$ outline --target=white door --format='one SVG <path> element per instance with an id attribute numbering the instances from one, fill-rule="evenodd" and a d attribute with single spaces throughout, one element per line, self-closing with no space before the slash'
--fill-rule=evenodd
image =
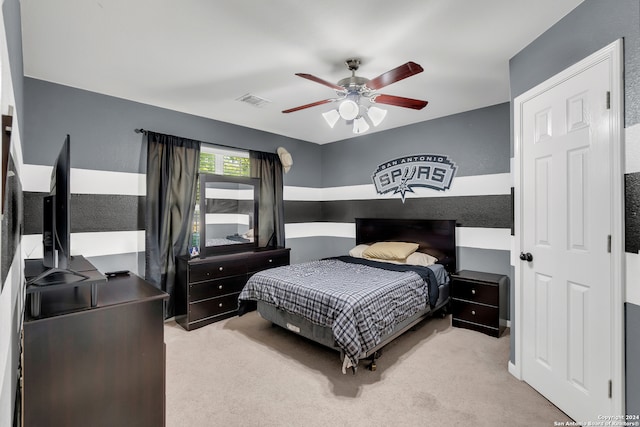
<path id="1" fill-rule="evenodd" d="M 610 121 L 610 111 L 607 107 L 607 94 L 611 89 L 610 62 L 602 61 L 561 82 L 521 104 L 521 250 L 522 310 L 522 378 L 576 421 L 598 420 L 598 415 L 612 414 L 609 382 L 612 378 L 611 341 L 611 260 L 609 237 L 612 232 L 611 202 L 612 165 Z"/>

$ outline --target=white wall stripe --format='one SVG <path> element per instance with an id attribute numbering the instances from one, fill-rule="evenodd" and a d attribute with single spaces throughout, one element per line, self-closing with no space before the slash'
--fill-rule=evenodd
<path id="1" fill-rule="evenodd" d="M 511 195 L 512 178 L 510 173 L 456 177 L 453 181 L 451 188 L 444 192 L 423 188 L 414 189 L 415 193 L 407 193 L 406 198 L 454 197 L 458 196 Z M 363 184 L 363 185 L 317 188 L 289 186 L 284 187 L 284 201 L 326 201 L 349 200 L 388 199 L 400 197 L 396 194 L 378 195 L 373 184 Z"/>
<path id="2" fill-rule="evenodd" d="M 82 255 L 86 257 L 112 255 L 125 253 L 144 252 L 145 248 L 145 231 L 117 231 L 111 232 L 71 233 L 71 247 L 72 255 Z M 456 243 L 458 247 L 511 251 L 512 239 L 509 229 L 487 228 L 456 227 Z M 355 224 L 351 223 L 314 222 L 310 223 L 297 223 L 285 224 L 285 231 L 286 239 L 325 237 L 334 237 L 355 239 Z M 22 235 L 22 249 L 25 258 L 42 258 L 42 234 Z"/>
<path id="3" fill-rule="evenodd" d="M 95 232 L 87 233 L 71 233 L 71 255 L 82 255 L 86 257 L 121 254 L 126 253 L 141 252 L 145 252 L 145 231 L 140 231 Z M 42 258 L 43 254 L 42 243 L 42 234 L 36 235 L 22 235 L 22 247 L 25 258 Z"/>
<path id="4" fill-rule="evenodd" d="M 625 173 L 633 173 L 640 172 L 640 123 L 625 129 Z"/>
<path id="5" fill-rule="evenodd" d="M 295 223 L 285 224 L 285 235 L 286 239 L 290 239 L 312 237 L 326 237 L 324 236 L 351 238 L 355 238 L 355 223 L 344 223 L 322 222 L 313 222 L 309 223 Z"/>
<path id="6" fill-rule="evenodd" d="M 105 194 L 142 196 L 146 195 L 146 174 L 95 170 L 80 169 L 72 168 L 70 182 L 72 194 Z M 25 164 L 22 171 L 22 177 L 23 191 L 36 192 L 48 192 L 52 166 L 35 165 Z"/>
<path id="7" fill-rule="evenodd" d="M 22 167 L 21 179 L 23 188 L 23 191 L 32 192 L 48 192 L 49 190 L 50 177 L 52 170 L 51 166 L 24 164 Z"/>
<path id="8" fill-rule="evenodd" d="M 223 224 L 230 225 L 232 224 L 237 225 L 239 224 L 248 226 L 250 221 L 249 215 L 239 214 L 205 214 L 205 223 L 209 225 L 214 224 Z"/>
<path id="9" fill-rule="evenodd" d="M 640 277 L 640 254 L 630 253 L 626 253 L 626 260 L 625 258 L 626 266 L 626 290 L 625 301 L 631 303 L 635 304 L 640 306 L 640 286 L 638 282 Z"/>
<path id="10" fill-rule="evenodd" d="M 146 195 L 146 175 L 135 173 L 94 170 L 71 168 L 71 193 L 76 194 L 98 194 L 129 195 L 142 196 Z M 406 198 L 452 197 L 461 196 L 506 195 L 511 194 L 512 178 L 510 173 L 457 177 L 449 190 L 444 192 L 423 188 L 414 189 L 415 193 L 407 193 Z M 388 199 L 399 198 L 397 194 L 378 195 L 373 184 L 319 188 L 310 187 L 284 186 L 284 201 L 329 201 L 352 200 Z M 48 192 L 52 166 L 24 164 L 22 172 L 23 191 L 34 192 Z"/>
<path id="11" fill-rule="evenodd" d="M 511 229 L 493 228 L 458 227 L 456 228 L 456 245 L 463 247 L 511 251 Z"/>
<path id="12" fill-rule="evenodd" d="M 456 246 L 463 247 L 511 251 L 512 247 L 512 238 L 510 229 L 491 228 L 456 227 Z M 286 239 L 304 238 L 329 236 L 336 237 L 351 238 L 355 239 L 355 223 L 312 222 L 310 223 L 299 223 L 285 224 L 285 231 Z"/>
<path id="13" fill-rule="evenodd" d="M 320 188 L 307 187 L 289 186 L 284 186 L 283 191 L 283 199 L 286 201 L 324 201 L 324 190 L 326 189 Z"/>

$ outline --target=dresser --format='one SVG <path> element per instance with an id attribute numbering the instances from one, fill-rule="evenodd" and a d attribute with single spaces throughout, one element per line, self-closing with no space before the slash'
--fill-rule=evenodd
<path id="1" fill-rule="evenodd" d="M 90 286 L 52 288 L 40 295 L 40 309 L 38 317 L 33 317 L 27 310 L 23 326 L 23 423 L 25 427 L 145 426 L 156 427 L 165 425 L 165 356 L 163 303 L 169 296 L 141 278 L 132 274 L 108 279 L 104 284 L 98 284 L 97 300 L 91 305 L 92 296 Z"/>
<path id="2" fill-rule="evenodd" d="M 276 248 L 211 256 L 200 258 L 178 257 L 176 275 L 175 304 L 176 322 L 187 330 L 192 330 L 223 319 L 236 315 L 238 307 L 238 296 L 250 276 L 256 272 L 270 268 L 290 264 L 290 248 Z"/>
<path id="3" fill-rule="evenodd" d="M 509 283 L 509 276 L 503 275 L 467 270 L 463 270 L 451 275 L 451 283 L 452 321 L 453 326 L 471 329 L 496 337 L 501 335 L 506 327 L 507 307 L 507 295 Z"/>

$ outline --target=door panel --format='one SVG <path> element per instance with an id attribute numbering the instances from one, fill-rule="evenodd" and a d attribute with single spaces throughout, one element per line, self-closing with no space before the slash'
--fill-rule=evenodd
<path id="1" fill-rule="evenodd" d="M 550 289 L 552 285 L 552 278 L 542 274 L 536 274 L 536 284 L 535 282 L 536 293 L 535 306 L 536 304 L 535 331 L 535 337 L 536 341 L 535 349 L 536 361 L 548 369 L 551 369 L 551 356 L 552 352 L 551 331 L 551 314 L 549 310 L 551 306 L 551 294 Z"/>
<path id="2" fill-rule="evenodd" d="M 521 242 L 523 252 L 532 252 L 533 260 L 522 266 L 522 375 L 525 380 L 575 420 L 597 419 L 598 415 L 611 413 L 611 401 L 608 396 L 608 383 L 611 378 L 611 358 L 608 335 L 611 330 L 611 260 L 607 248 L 607 236 L 611 234 L 610 191 L 611 183 L 610 116 L 606 106 L 607 92 L 610 88 L 610 72 L 607 61 L 603 61 L 562 82 L 522 104 L 521 176 L 522 210 Z"/>

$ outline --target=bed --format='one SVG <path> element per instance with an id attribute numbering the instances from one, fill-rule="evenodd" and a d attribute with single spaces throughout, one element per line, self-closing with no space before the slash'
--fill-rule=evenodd
<path id="1" fill-rule="evenodd" d="M 254 274 L 248 281 L 239 296 L 239 312 L 240 316 L 255 306 L 261 317 L 298 334 L 340 352 L 343 374 L 350 368 L 355 375 L 359 360 L 370 359 L 369 368 L 375 370 L 375 361 L 382 347 L 423 320 L 437 314 L 446 314 L 449 304 L 449 274 L 456 271 L 455 220 L 372 219 L 358 218 L 356 222 L 356 245 L 347 256 L 341 256 L 265 270 Z"/>

